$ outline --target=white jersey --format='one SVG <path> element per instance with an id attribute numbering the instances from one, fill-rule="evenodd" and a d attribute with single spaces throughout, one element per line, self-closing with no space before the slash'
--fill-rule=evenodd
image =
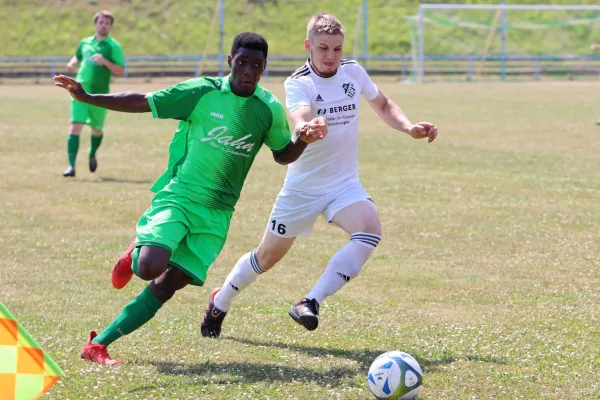
<path id="1" fill-rule="evenodd" d="M 288 110 L 292 112 L 302 106 L 311 106 L 313 117 L 322 116 L 328 120 L 328 134 L 324 139 L 309 145 L 297 161 L 289 165 L 283 189 L 318 194 L 325 194 L 336 190 L 353 180 L 358 180 L 358 122 L 360 99 L 362 93 L 368 101 L 378 97 L 379 91 L 362 66 L 351 60 L 343 60 L 335 75 L 329 78 L 323 78 L 317 75 L 307 60 L 305 65 L 294 72 L 285 82 L 286 103 Z"/>

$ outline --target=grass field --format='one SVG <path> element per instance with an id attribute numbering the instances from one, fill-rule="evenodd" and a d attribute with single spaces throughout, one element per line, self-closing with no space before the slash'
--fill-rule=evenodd
<path id="1" fill-rule="evenodd" d="M 115 13 L 114 37 L 123 45 L 126 56 L 202 55 L 206 47 L 207 54 L 217 55 L 219 51 L 218 28 L 209 41 L 212 21 L 217 0 L 0 0 L 0 55 L 30 57 L 72 56 L 80 39 L 93 33 L 92 17 L 98 10 L 107 9 Z M 358 10 L 362 8 L 363 0 L 224 0 L 224 39 L 226 49 L 236 34 L 246 30 L 259 32 L 269 39 L 270 55 L 303 55 L 304 51 L 302 46 L 309 17 L 321 10 L 335 14 L 346 27 L 346 47 L 348 55 L 355 45 L 362 50 L 361 27 L 357 27 Z M 411 43 L 409 26 L 404 17 L 418 14 L 419 3 L 462 3 L 460 1 L 424 0 L 368 0 L 368 55 L 411 55 Z M 525 30 L 509 29 L 507 36 L 508 54 L 517 55 L 531 54 L 591 55 L 590 44 L 599 40 L 597 22 L 553 29 Z M 470 54 L 483 55 L 488 37 L 488 31 L 426 24 L 426 55 Z M 508 24 L 562 23 L 597 16 L 589 12 L 559 11 L 545 12 L 520 10 L 507 13 Z M 430 16 L 486 24 L 493 24 L 495 11 L 441 12 Z M 597 5 L 597 0 L 506 0 L 507 4 Z M 490 54 L 500 54 L 500 42 L 497 34 L 490 47 Z M 469 0 L 469 4 L 498 4 L 498 0 Z"/>
<path id="2" fill-rule="evenodd" d="M 111 369 L 81 361 L 78 354 L 90 330 L 101 330 L 145 284 L 137 278 L 122 291 L 113 290 L 108 279 L 113 263 L 133 237 L 135 224 L 151 200 L 150 184 L 163 170 L 175 121 L 153 121 L 150 115 L 109 114 L 106 139 L 99 153 L 99 170 L 93 175 L 86 170 L 87 135 L 82 138 L 77 179 L 63 179 L 69 103 L 67 93 L 49 86 L 0 86 L 0 240 L 3 258 L 0 268 L 0 298 L 67 373 L 46 398 L 55 399 L 369 399 L 366 372 L 374 357 L 393 348 L 415 355 L 424 369 L 423 399 L 587 399 L 600 398 L 600 128 L 593 124 L 600 114 L 596 84 L 557 83 L 400 86 L 382 83 L 383 90 L 399 102 L 413 119 L 437 122 L 441 134 L 434 144 L 411 140 L 386 128 L 366 106 L 362 109 L 360 167 L 363 183 L 377 203 L 383 223 L 383 241 L 359 277 L 322 305 L 320 329 L 309 334 L 287 317 L 287 309 L 309 290 L 334 252 L 348 240 L 343 233 L 319 221 L 311 238 L 299 240 L 287 259 L 240 296 L 225 321 L 222 338 L 215 340 L 201 338 L 198 325 L 210 290 L 221 283 L 239 256 L 258 244 L 273 201 L 281 185 L 286 168 L 274 164 L 267 150 L 259 154 L 237 208 L 226 247 L 210 272 L 207 287 L 181 290 L 145 327 L 109 347 L 112 355 L 126 364 Z M 140 85 L 112 89 L 149 91 L 158 85 Z M 282 97 L 281 82 L 270 82 L 265 85 Z"/>

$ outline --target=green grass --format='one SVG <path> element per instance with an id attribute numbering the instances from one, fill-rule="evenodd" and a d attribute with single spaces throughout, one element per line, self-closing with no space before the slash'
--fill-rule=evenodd
<path id="1" fill-rule="evenodd" d="M 423 86 L 380 85 L 384 91 L 402 105 L 413 120 L 436 121 L 441 134 L 435 144 L 414 141 L 387 128 L 367 106 L 361 111 L 360 173 L 365 186 L 376 201 L 383 221 L 383 241 L 359 277 L 323 304 L 319 329 L 309 334 L 287 317 L 287 309 L 311 288 L 331 256 L 348 238 L 319 219 L 312 237 L 298 240 L 288 257 L 239 297 L 225 321 L 223 336 L 217 340 L 203 339 L 198 328 L 209 290 L 221 283 L 240 255 L 257 245 L 285 172 L 265 150 L 258 156 L 237 208 L 226 247 L 210 271 L 207 287 L 181 290 L 145 327 L 110 346 L 112 354 L 126 363 L 114 369 L 79 361 L 79 352 L 90 330 L 104 328 L 129 300 L 143 289 L 144 283 L 137 278 L 121 292 L 110 288 L 110 267 L 134 235 L 136 221 L 151 201 L 150 184 L 163 170 L 175 122 L 152 120 L 149 115 L 109 114 L 106 139 L 99 153 L 99 170 L 93 175 L 86 171 L 84 155 L 80 155 L 77 179 L 63 179 L 69 103 L 66 93 L 48 86 L 0 86 L 0 241 L 4 255 L 0 270 L 1 300 L 67 373 L 46 398 L 57 399 L 142 399 L 146 398 L 209 399 L 369 399 L 366 371 L 377 354 L 397 348 L 415 356 L 424 368 L 422 399 L 588 399 L 600 397 L 600 238 L 600 172 L 597 87 L 589 84 L 434 84 Z M 114 86 L 116 90 L 149 91 L 158 85 Z M 282 82 L 271 82 L 266 85 L 281 97 Z M 90 140 L 82 137 L 82 154 Z"/>
<path id="2" fill-rule="evenodd" d="M 110 9 L 115 13 L 116 19 L 113 35 L 123 44 L 126 55 L 201 55 L 206 48 L 207 54 L 218 54 L 218 29 L 213 32 L 212 40 L 208 41 L 216 0 L 98 0 L 94 2 L 86 0 L 0 0 L 0 47 L 2 56 L 69 56 L 73 54 L 80 39 L 93 33 L 92 17 L 99 9 Z M 320 10 L 331 12 L 341 20 L 347 31 L 346 47 L 349 55 L 356 44 L 360 54 L 362 50 L 362 27 L 356 34 L 357 11 L 362 5 L 362 0 L 280 0 L 225 0 L 224 38 L 226 51 L 236 33 L 246 30 L 258 31 L 266 36 L 270 44 L 270 53 L 275 55 L 301 55 L 305 53 L 302 45 L 308 18 Z M 368 50 L 370 55 L 409 55 L 411 50 L 409 27 L 404 17 L 417 14 L 419 0 L 369 0 Z M 507 47 L 509 54 L 591 54 L 590 45 L 593 41 L 600 42 L 598 24 L 578 25 L 570 28 L 532 31 L 510 30 L 508 34 Z M 488 31 L 430 25 L 426 26 L 426 55 L 463 54 L 482 54 L 488 38 Z M 593 16 L 589 12 L 583 13 L 557 11 L 547 12 L 508 12 L 508 22 L 515 24 L 562 22 Z M 496 11 L 445 12 L 435 14 L 442 18 L 455 18 L 464 21 L 492 24 Z M 507 4 L 538 4 L 539 0 L 508 0 Z M 490 51 L 493 55 L 499 52 L 500 41 L 497 34 Z M 572 0 L 546 0 L 546 4 L 573 4 Z M 470 1 L 475 4 L 499 4 L 494 0 Z M 581 0 L 578 4 L 597 4 L 596 0 Z M 424 3 L 440 2 L 433 0 Z"/>

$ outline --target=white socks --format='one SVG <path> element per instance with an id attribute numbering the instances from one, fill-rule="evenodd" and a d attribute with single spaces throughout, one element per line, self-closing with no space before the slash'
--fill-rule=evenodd
<path id="1" fill-rule="evenodd" d="M 332 295 L 338 291 L 348 282 L 359 274 L 363 266 L 369 258 L 381 239 L 380 236 L 368 233 L 359 232 L 351 235 L 350 242 L 340 249 L 331 259 L 325 271 L 307 297 L 309 299 L 315 299 L 320 303 L 327 297 Z M 223 312 L 227 312 L 230 308 L 235 297 L 244 289 L 256 281 L 257 277 L 264 272 L 259 265 L 254 250 L 240 258 L 226 279 L 221 290 L 215 295 L 214 304 L 216 308 Z"/>
<path id="2" fill-rule="evenodd" d="M 340 249 L 331 259 L 325 271 L 320 278 L 307 297 L 309 299 L 316 299 L 319 304 L 327 297 L 332 295 L 341 289 L 351 279 L 357 276 L 375 248 L 381 239 L 381 236 L 363 232 L 359 232 L 351 235 L 350 242 Z"/>
<path id="3" fill-rule="evenodd" d="M 221 290 L 216 295 L 214 299 L 214 304 L 217 309 L 223 312 L 227 312 L 231 306 L 234 298 L 244 289 L 254 282 L 257 279 L 258 275 L 264 272 L 260 267 L 256 258 L 255 251 L 254 249 L 253 251 L 242 256 L 238 261 L 226 279 Z"/>

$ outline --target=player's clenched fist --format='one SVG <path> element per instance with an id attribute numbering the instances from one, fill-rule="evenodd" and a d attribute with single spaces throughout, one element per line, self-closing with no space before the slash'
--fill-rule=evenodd
<path id="1" fill-rule="evenodd" d="M 436 125 L 426 122 L 421 122 L 412 126 L 409 132 L 409 135 L 416 139 L 428 138 L 428 143 L 433 142 L 436 138 L 438 133 Z"/>
<path id="2" fill-rule="evenodd" d="M 323 139 L 327 135 L 328 131 L 328 125 L 327 120 L 323 117 L 318 117 L 308 122 L 308 130 L 307 134 L 314 137 L 318 139 Z"/>
<path id="3" fill-rule="evenodd" d="M 323 117 L 317 117 L 310 121 L 305 124 L 299 133 L 299 139 L 309 144 L 314 142 L 318 140 L 322 140 L 327 135 L 328 131 L 328 127 L 327 120 Z"/>

